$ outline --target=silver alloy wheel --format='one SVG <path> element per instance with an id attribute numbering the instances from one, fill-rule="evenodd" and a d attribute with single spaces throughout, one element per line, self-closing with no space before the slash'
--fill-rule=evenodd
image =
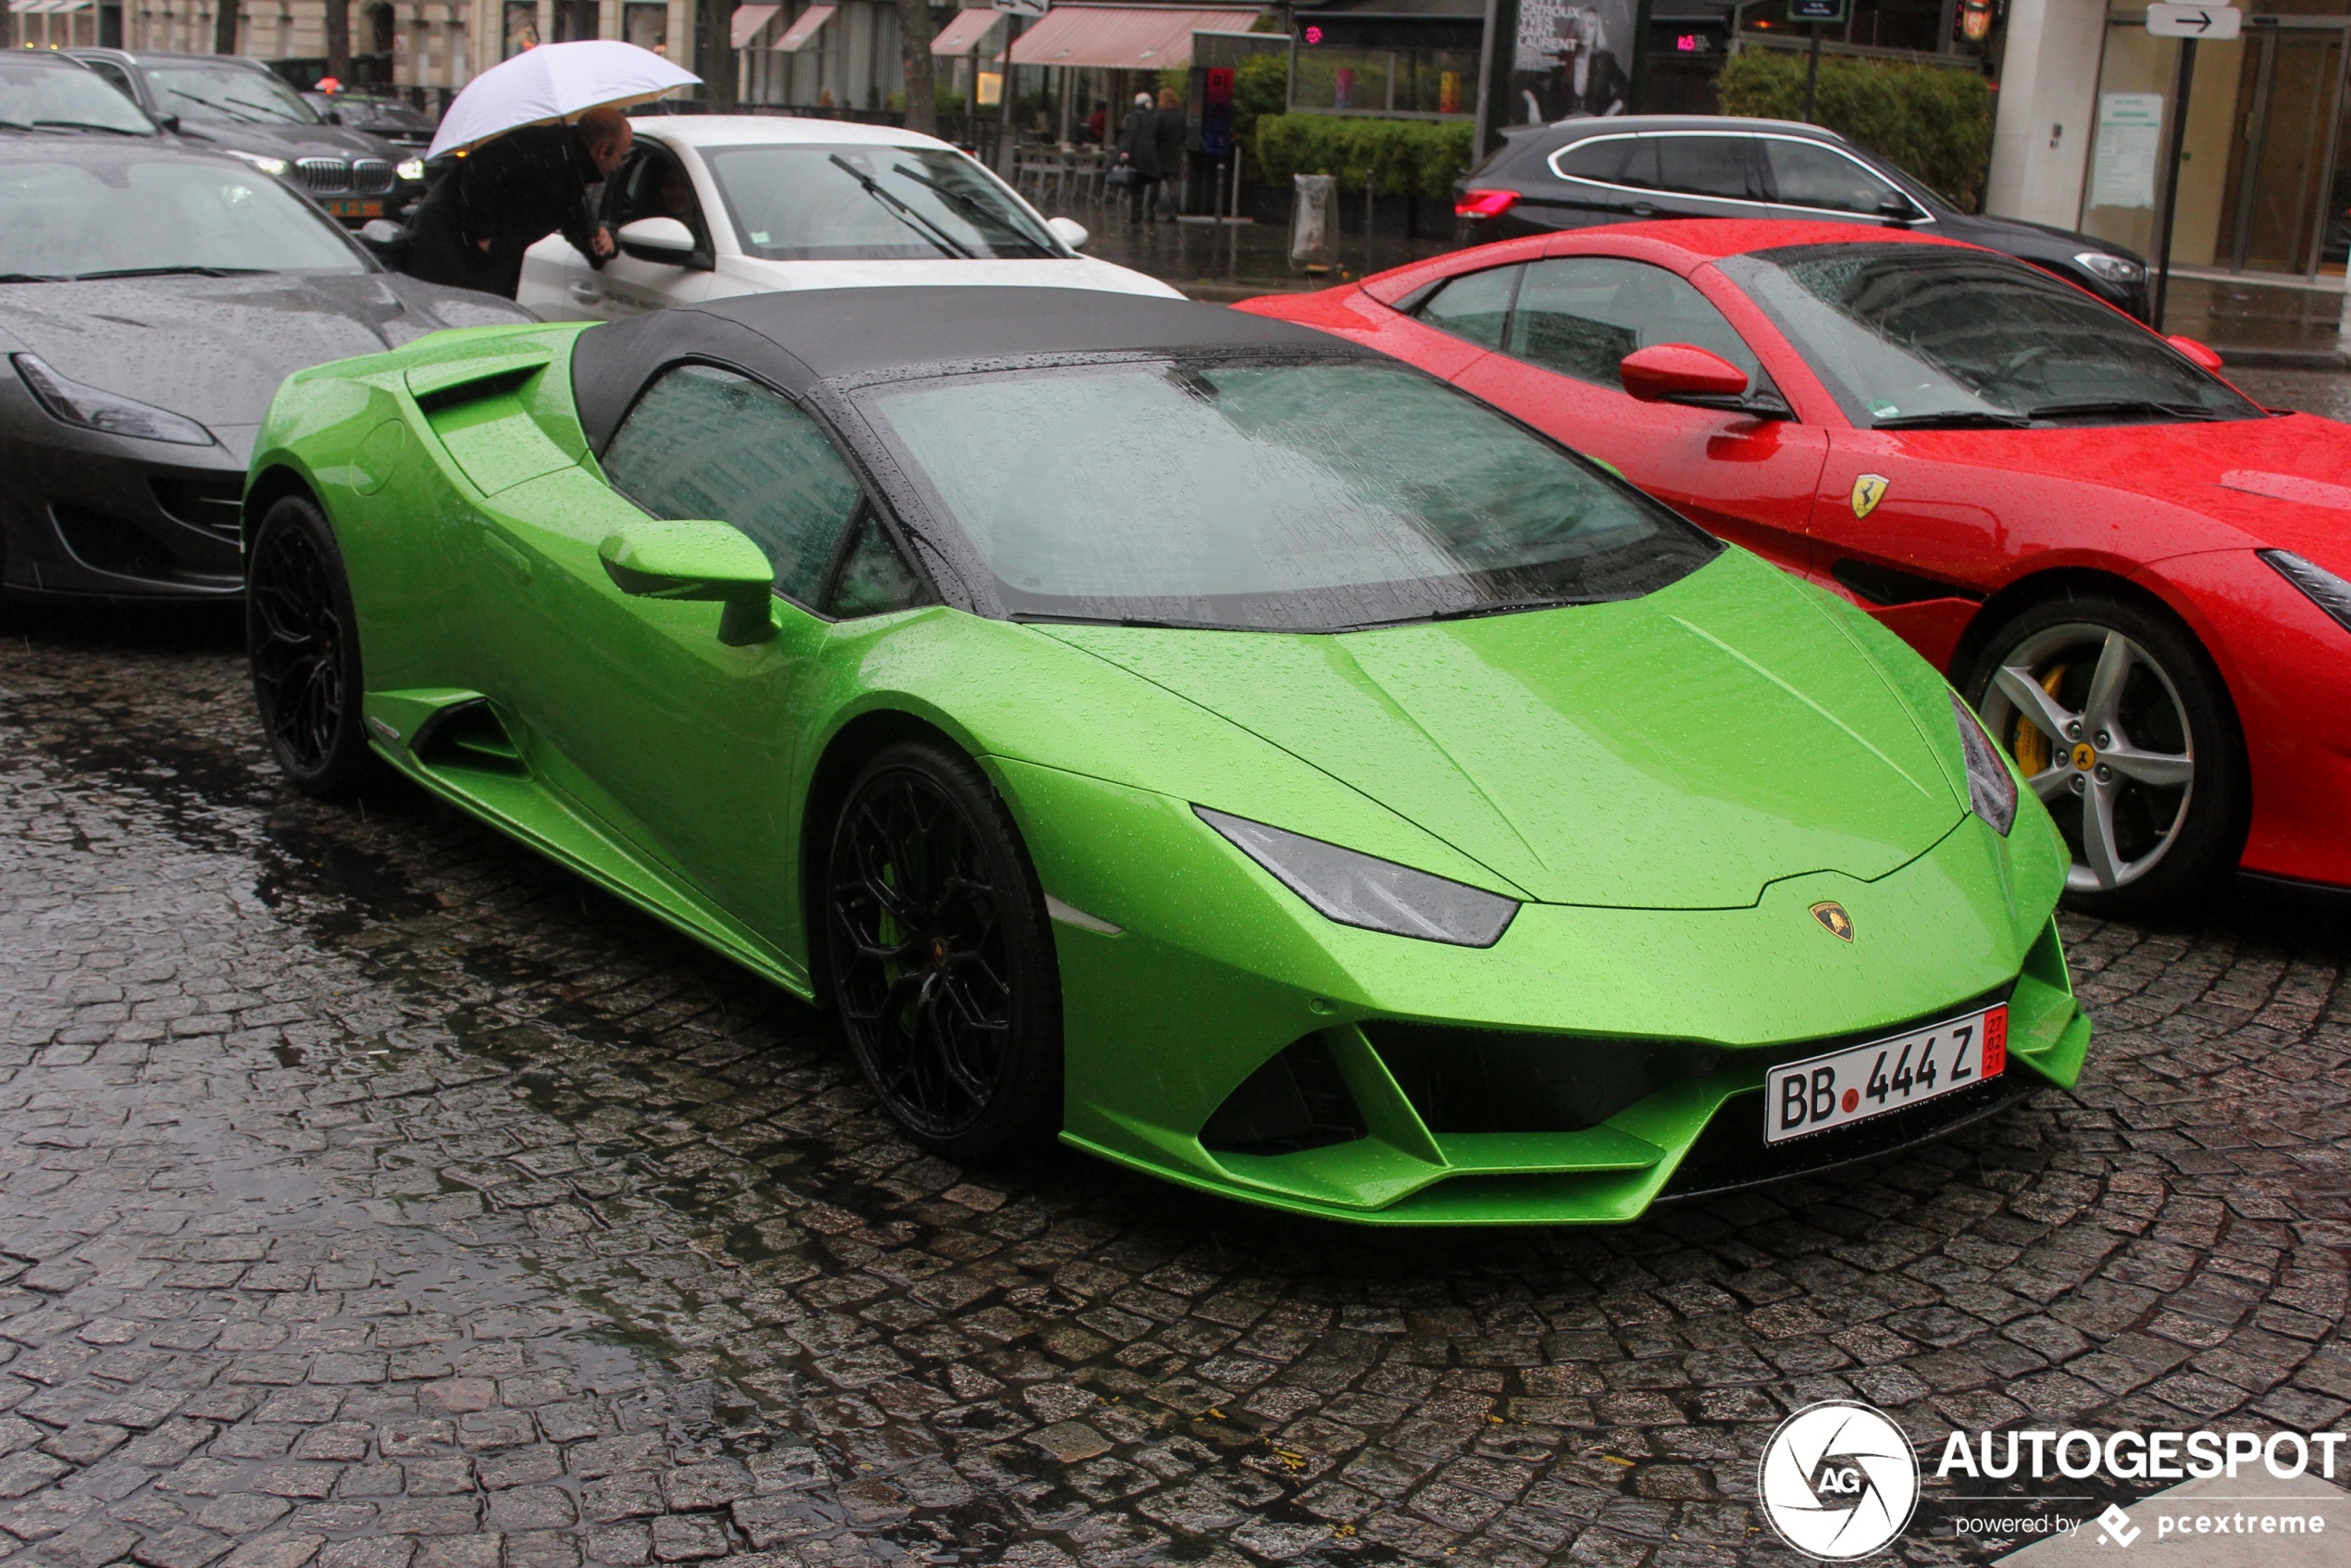
<path id="1" fill-rule="evenodd" d="M 2087 623 L 2067 623 L 2041 629 L 2001 658 L 1980 709 L 1988 731 L 2016 758 L 2031 787 L 2056 818 L 2074 853 L 2066 886 L 2074 892 L 2109 891 L 2134 883 L 2154 869 L 2178 840 L 2193 794 L 2196 763 L 2186 709 L 2170 675 L 2146 648 L 2116 629 Z"/>

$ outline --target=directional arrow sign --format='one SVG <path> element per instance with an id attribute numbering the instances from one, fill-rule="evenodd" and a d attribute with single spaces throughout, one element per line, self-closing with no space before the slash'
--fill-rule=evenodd
<path id="1" fill-rule="evenodd" d="M 2146 31 L 2153 36 L 2175 37 L 2206 41 L 2224 41 L 2238 38 L 2244 13 L 2228 6 L 2157 3 L 2147 6 Z"/>

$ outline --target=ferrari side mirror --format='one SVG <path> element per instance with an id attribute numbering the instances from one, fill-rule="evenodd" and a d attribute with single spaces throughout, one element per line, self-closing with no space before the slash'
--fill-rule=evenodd
<path id="1" fill-rule="evenodd" d="M 1687 343 L 1655 344 L 1622 357 L 1618 372 L 1624 390 L 1636 399 L 1649 403 L 1678 401 L 1694 398 L 1738 398 L 1747 392 L 1749 381 L 1745 372 L 1718 355 Z"/>
<path id="2" fill-rule="evenodd" d="M 774 567 L 750 538 L 727 522 L 707 520 L 659 521 L 649 519 L 608 535 L 598 546 L 599 557 L 617 589 L 633 597 L 685 601 L 717 601 L 724 605 L 718 633 L 720 641 L 736 646 L 773 637 L 777 629 L 772 611 Z"/>
<path id="3" fill-rule="evenodd" d="M 2218 374 L 2224 367 L 2224 360 L 2219 353 L 2199 341 L 2184 335 L 2172 335 L 2166 340 L 2171 345 L 2201 368 L 2210 373 Z"/>
<path id="4" fill-rule="evenodd" d="M 693 264 L 696 246 L 691 230 L 678 218 L 668 217 L 649 217 L 628 223 L 616 231 L 615 240 L 621 250 L 636 259 L 684 268 Z"/>
<path id="5" fill-rule="evenodd" d="M 1069 249 L 1075 251 L 1082 249 L 1090 240 L 1090 231 L 1083 225 L 1067 217 L 1054 217 L 1046 220 L 1049 230 Z"/>

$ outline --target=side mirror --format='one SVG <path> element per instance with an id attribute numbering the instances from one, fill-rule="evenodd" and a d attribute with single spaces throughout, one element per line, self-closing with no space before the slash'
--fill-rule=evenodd
<path id="1" fill-rule="evenodd" d="M 640 260 L 679 267 L 690 266 L 696 249 L 693 234 L 685 223 L 671 217 L 652 217 L 635 220 L 621 227 L 614 235 L 618 247 L 626 254 Z"/>
<path id="2" fill-rule="evenodd" d="M 696 602 L 717 601 L 724 605 L 718 631 L 719 641 L 731 645 L 751 644 L 775 635 L 777 628 L 772 611 L 774 569 L 754 542 L 729 524 L 714 520 L 658 521 L 649 519 L 607 536 L 598 546 L 599 556 L 614 584 L 629 596 Z"/>
<path id="3" fill-rule="evenodd" d="M 1921 214 L 1915 205 L 1898 191 L 1888 190 L 1879 199 L 1876 209 L 1879 217 L 1889 223 L 1907 225 L 1917 220 Z"/>
<path id="4" fill-rule="evenodd" d="M 1735 398 L 1747 393 L 1748 382 L 1746 373 L 1723 358 L 1709 351 L 1686 343 L 1656 344 L 1623 357 L 1619 366 L 1620 380 L 1629 395 L 1646 403 L 1669 402 L 1690 398 Z"/>
<path id="5" fill-rule="evenodd" d="M 1047 219 L 1047 226 L 1050 231 L 1068 248 L 1074 251 L 1083 248 L 1090 240 L 1090 231 L 1083 225 L 1067 217 L 1057 217 Z"/>
<path id="6" fill-rule="evenodd" d="M 2208 373 L 2218 374 L 2224 367 L 2224 360 L 2220 354 L 2199 341 L 2183 335 L 2173 335 L 2167 338 L 2167 342 L 2191 361 Z"/>
<path id="7" fill-rule="evenodd" d="M 182 130 L 180 117 L 175 114 L 169 114 L 157 117 L 157 123 L 167 133 L 177 134 Z"/>
<path id="8" fill-rule="evenodd" d="M 403 225 L 388 219 L 378 218 L 368 220 L 356 231 L 355 238 L 380 261 L 396 269 L 404 269 L 411 242 L 411 232 Z"/>

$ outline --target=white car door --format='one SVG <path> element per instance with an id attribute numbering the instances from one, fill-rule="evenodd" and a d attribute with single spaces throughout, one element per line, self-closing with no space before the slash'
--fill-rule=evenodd
<path id="1" fill-rule="evenodd" d="M 622 250 L 596 268 L 558 233 L 541 241 L 527 252 L 518 301 L 551 319 L 618 319 L 670 305 L 700 301 L 711 295 L 714 264 L 710 230 L 701 202 L 678 154 L 652 138 L 641 138 L 608 184 L 601 207 L 605 224 L 617 234 L 641 218 L 668 217 L 683 222 L 695 237 L 695 251 L 683 262 Z"/>

